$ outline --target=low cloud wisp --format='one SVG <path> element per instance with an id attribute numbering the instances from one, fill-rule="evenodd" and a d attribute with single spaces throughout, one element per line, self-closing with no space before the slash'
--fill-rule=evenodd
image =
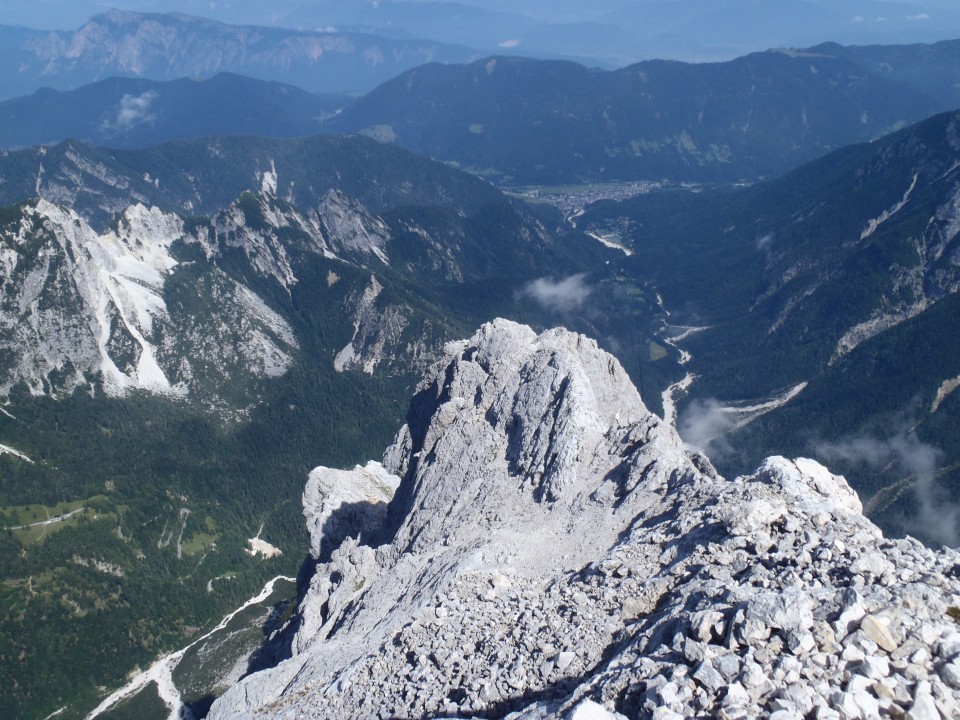
<path id="1" fill-rule="evenodd" d="M 519 295 L 531 298 L 544 308 L 563 313 L 568 313 L 582 308 L 592 290 L 585 280 L 586 273 L 579 273 L 556 281 L 551 277 L 540 278 L 525 285 Z"/>
<path id="2" fill-rule="evenodd" d="M 155 119 L 155 115 L 151 113 L 152 104 L 159 94 L 151 89 L 138 96 L 127 94 L 123 95 L 118 105 L 116 119 L 113 123 L 105 122 L 104 127 L 120 131 L 126 131 L 144 123 L 151 122 Z"/>
<path id="3" fill-rule="evenodd" d="M 912 480 L 911 487 L 918 502 L 918 517 L 907 526 L 908 531 L 924 536 L 934 541 L 953 548 L 960 546 L 960 506 L 950 500 L 935 481 L 935 476 L 943 457 L 942 450 L 920 440 L 915 434 L 904 428 L 886 439 L 863 435 L 839 442 L 821 442 L 814 445 L 814 452 L 826 462 L 841 461 L 866 464 L 871 469 L 879 470 L 894 464 L 902 469 Z"/>
<path id="4" fill-rule="evenodd" d="M 732 455 L 733 449 L 724 435 L 735 427 L 736 420 L 733 414 L 724 411 L 719 401 L 711 398 L 693 400 L 683 411 L 677 422 L 677 429 L 682 439 L 688 444 L 701 450 L 714 460 L 722 460 Z"/>

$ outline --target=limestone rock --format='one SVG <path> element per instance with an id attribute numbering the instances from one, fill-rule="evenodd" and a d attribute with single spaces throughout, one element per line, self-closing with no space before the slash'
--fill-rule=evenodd
<path id="1" fill-rule="evenodd" d="M 363 467 L 358 466 L 352 471 L 343 471 L 320 467 L 311 472 L 302 499 L 303 506 L 311 541 L 310 553 L 314 559 L 325 561 L 331 552 L 347 537 L 356 537 L 379 529 L 386 514 L 387 506 L 399 483 L 399 478 L 388 473 L 380 463 L 372 461 Z"/>
<path id="2" fill-rule="evenodd" d="M 928 550 L 913 540 L 886 540 L 862 514 L 859 501 L 844 480 L 810 459 L 769 458 L 752 474 L 729 481 L 717 476 L 703 456 L 690 455 L 673 429 L 647 410 L 618 362 L 585 338 L 557 329 L 537 335 L 529 328 L 500 320 L 483 326 L 471 340 L 451 344 L 417 389 L 404 425 L 379 465 L 342 473 L 324 469 L 313 472 L 304 497 L 316 570 L 300 609 L 293 657 L 272 669 L 247 677 L 213 704 L 211 718 L 494 716 L 523 720 L 551 718 L 810 717 L 939 717 L 960 707 L 956 684 L 960 634 L 947 610 L 960 600 L 957 552 Z M 339 510 L 373 498 L 378 487 L 377 512 L 354 517 Z M 384 515 L 381 504 L 395 481 L 400 481 Z"/>
<path id="3" fill-rule="evenodd" d="M 861 628 L 866 636 L 884 650 L 888 652 L 892 652 L 897 649 L 898 645 L 890 631 L 888 624 L 881 619 L 874 615 L 866 615 L 861 622 Z"/>

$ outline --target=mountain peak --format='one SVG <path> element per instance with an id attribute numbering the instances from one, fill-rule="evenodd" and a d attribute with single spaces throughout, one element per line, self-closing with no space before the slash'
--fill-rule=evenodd
<path id="1" fill-rule="evenodd" d="M 933 552 L 912 539 L 889 541 L 862 515 L 859 500 L 844 480 L 811 459 L 768 458 L 754 473 L 731 482 L 719 477 L 705 458 L 688 452 L 674 430 L 646 409 L 617 362 L 585 337 L 556 329 L 538 335 L 525 326 L 497 319 L 468 340 L 451 344 L 417 389 L 405 425 L 379 464 L 353 471 L 359 496 L 368 495 L 371 512 L 359 512 L 361 503 L 326 502 L 316 470 L 304 499 L 319 563 L 301 608 L 293 656 L 272 670 L 250 676 L 215 703 L 211 717 L 269 717 L 300 712 L 312 717 L 466 715 L 530 718 L 760 716 L 782 711 L 799 717 L 826 706 L 856 718 L 941 706 L 948 715 L 958 707 L 960 632 L 951 615 L 960 584 L 956 576 L 957 552 Z M 337 529 L 339 547 L 319 557 L 324 528 Z M 347 509 L 356 539 L 343 530 L 335 505 Z M 397 490 L 385 514 L 382 505 L 393 486 Z"/>
<path id="2" fill-rule="evenodd" d="M 678 436 L 646 409 L 620 364 L 589 339 L 560 329 L 537 335 L 529 328 L 503 319 L 482 326 L 469 341 L 447 346 L 445 359 L 430 371 L 412 401 L 408 422 L 385 455 L 387 468 L 403 479 L 391 509 L 391 519 L 400 522 L 392 538 L 396 546 L 412 552 L 438 544 L 468 545 L 501 532 L 514 536 L 525 531 L 532 533 L 527 541 L 494 551 L 500 556 L 513 555 L 513 565 L 538 568 L 544 551 L 564 558 L 571 570 L 588 554 L 612 543 L 620 528 L 607 515 L 627 516 L 647 500 L 630 495 L 638 480 L 622 472 L 622 453 L 642 444 L 636 465 L 645 469 L 654 455 L 670 459 L 671 467 L 694 473 Z M 576 525 L 585 529 L 579 538 L 568 532 Z M 647 488 L 656 485 L 654 469 L 647 478 Z"/>

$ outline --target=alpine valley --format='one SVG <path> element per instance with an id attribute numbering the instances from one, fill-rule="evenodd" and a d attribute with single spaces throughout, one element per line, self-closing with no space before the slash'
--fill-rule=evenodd
<path id="1" fill-rule="evenodd" d="M 708 448 L 721 468 L 728 471 L 748 466 L 771 452 L 813 453 L 843 469 L 867 499 L 870 511 L 890 528 L 954 546 L 957 542 L 956 509 L 960 442 L 955 378 L 960 377 L 960 349 L 957 345 L 960 186 L 956 173 L 960 159 L 960 115 L 948 112 L 872 143 L 842 149 L 770 183 L 741 189 L 694 193 L 681 191 L 594 205 L 574 221 L 580 228 L 624 242 L 636 252 L 630 259 L 634 278 L 654 279 L 674 327 L 664 330 L 682 349 L 687 373 L 679 427 L 689 440 Z"/>
<path id="2" fill-rule="evenodd" d="M 44 717 L 64 706 L 75 716 L 131 670 L 254 594 L 270 576 L 297 574 L 305 538 L 297 507 L 305 474 L 319 462 L 341 466 L 360 460 L 389 439 L 413 382 L 449 341 L 490 316 L 508 315 L 545 325 L 565 318 L 595 335 L 633 348 L 634 374 L 655 390 L 666 382 L 668 368 L 649 359 L 656 299 L 618 273 L 617 252 L 563 226 L 559 211 L 510 200 L 479 179 L 367 138 L 318 137 L 300 140 L 224 138 L 167 144 L 142 151 L 103 151 L 76 143 L 9 153 L 0 160 L 4 209 L 2 217 L 2 444 L 0 484 L 3 512 L 2 711 L 5 716 Z"/>
<path id="3" fill-rule="evenodd" d="M 770 50 L 708 65 L 654 60 L 606 71 L 565 61 L 498 56 L 408 35 L 421 3 L 341 7 L 348 30 L 235 26 L 183 15 L 107 11 L 72 32 L 2 27 L 0 224 L 0 718 L 510 717 L 515 718 L 960 718 L 960 480 L 960 42 Z M 558 33 L 491 2 L 480 8 L 437 3 L 437 28 L 450 16 Z M 598 19 L 627 26 L 639 16 L 603 2 Z M 309 8 L 282 1 L 276 8 L 313 26 Z"/>

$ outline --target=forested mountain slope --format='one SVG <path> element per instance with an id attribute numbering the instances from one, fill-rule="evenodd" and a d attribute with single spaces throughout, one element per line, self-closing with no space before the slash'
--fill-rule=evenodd
<path id="1" fill-rule="evenodd" d="M 255 79 L 229 73 L 222 73 L 205 80 L 183 78 L 164 82 L 140 78 L 112 77 L 67 92 L 45 88 L 28 95 L 0 102 L 0 146 L 10 148 L 56 143 L 68 139 L 114 147 L 144 147 L 165 141 L 219 135 L 305 136 L 321 132 L 328 117 L 348 103 L 348 98 L 340 95 L 316 95 L 286 84 Z"/>
<path id="2" fill-rule="evenodd" d="M 480 60 L 468 65 L 431 64 L 405 73 L 362 97 L 335 121 L 334 129 L 363 132 L 511 184 L 553 184 L 625 180 L 736 181 L 772 177 L 841 146 L 875 138 L 905 125 L 960 105 L 960 40 L 927 45 L 852 48 L 829 44 L 798 50 L 771 50 L 720 63 L 643 62 L 614 71 L 591 69 L 574 63 L 499 57 Z"/>
<path id="3" fill-rule="evenodd" d="M 956 342 L 956 294 L 960 286 L 960 175 L 960 115 L 948 112 L 872 143 L 843 149 L 771 182 L 748 188 L 700 193 L 675 192 L 592 206 L 576 223 L 599 234 L 614 234 L 633 248 L 633 273 L 655 284 L 672 315 L 664 335 L 675 337 L 693 327 L 678 344 L 690 355 L 686 418 L 688 436 L 702 443 L 726 444 L 728 455 L 716 451 L 719 463 L 731 469 L 771 452 L 821 452 L 861 466 L 851 480 L 869 496 L 883 487 L 921 485 L 937 474 L 940 488 L 949 495 L 955 494 L 958 456 L 956 377 L 960 376 L 960 347 Z M 877 501 L 898 517 L 899 529 L 922 534 L 933 526 L 910 525 L 920 500 L 902 492 Z M 928 455 L 923 468 L 916 468 L 911 448 Z"/>

